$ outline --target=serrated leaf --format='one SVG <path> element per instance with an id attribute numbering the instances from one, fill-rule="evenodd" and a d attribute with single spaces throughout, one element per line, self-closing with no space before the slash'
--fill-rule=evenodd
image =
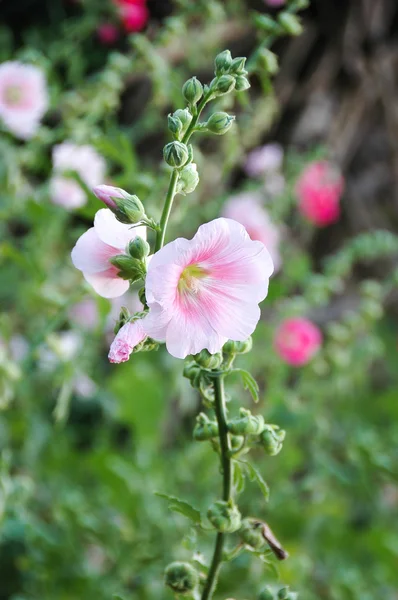
<path id="1" fill-rule="evenodd" d="M 249 372 L 243 369 L 234 369 L 233 372 L 238 372 L 241 376 L 243 384 L 245 389 L 249 390 L 250 393 L 253 399 L 256 404 L 259 400 L 259 387 L 256 380 L 254 378 Z"/>
<path id="2" fill-rule="evenodd" d="M 256 481 L 266 501 L 268 501 L 270 492 L 268 484 L 266 483 L 261 474 L 256 467 L 249 463 L 244 461 L 240 461 L 245 467 L 247 471 L 249 477 L 251 481 Z"/>
<path id="3" fill-rule="evenodd" d="M 200 511 L 191 506 L 188 502 L 179 499 L 179 498 L 165 494 L 156 492 L 156 495 L 169 501 L 169 505 L 168 508 L 173 511 L 181 514 L 185 516 L 197 524 L 201 524 L 201 516 Z"/>

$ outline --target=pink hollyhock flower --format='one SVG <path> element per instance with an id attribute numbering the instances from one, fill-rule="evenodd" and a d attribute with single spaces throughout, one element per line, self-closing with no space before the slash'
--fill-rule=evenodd
<path id="1" fill-rule="evenodd" d="M 306 318 L 292 318 L 284 321 L 277 330 L 274 340 L 274 346 L 276 351 L 283 360 L 290 365 L 295 366 L 302 366 L 310 361 L 320 348 L 322 341 L 322 336 L 319 328 Z"/>
<path id="2" fill-rule="evenodd" d="M 159 341 L 165 341 L 168 351 L 177 358 L 184 358 L 189 354 L 195 354 L 206 348 L 211 354 L 219 351 L 227 340 L 244 341 L 253 333 L 260 317 L 259 304 L 267 295 L 269 278 L 273 270 L 272 258 L 261 242 L 251 240 L 243 226 L 231 219 L 220 218 L 201 226 L 191 240 L 180 238 L 168 244 L 154 255 L 149 265 L 146 281 L 146 297 L 150 312 L 143 320 L 143 326 L 147 335 Z"/>
<path id="3" fill-rule="evenodd" d="M 326 161 L 316 161 L 308 165 L 301 174 L 296 186 L 296 191 L 299 201 L 299 210 L 308 221 L 320 227 L 336 222 L 340 215 L 340 200 L 344 187 L 344 179 L 330 163 Z"/>
<path id="4" fill-rule="evenodd" d="M 129 358 L 134 348 L 146 338 L 146 334 L 142 325 L 142 320 L 138 320 L 126 323 L 119 331 L 111 345 L 108 357 L 111 363 L 119 363 L 128 361 Z"/>
<path id="5" fill-rule="evenodd" d="M 243 193 L 230 197 L 223 207 L 223 216 L 233 219 L 244 226 L 251 239 L 262 242 L 266 247 L 270 254 L 273 262 L 275 271 L 279 270 L 281 263 L 281 258 L 279 250 L 280 240 L 281 236 L 279 228 L 272 222 L 267 212 L 261 205 L 261 196 L 255 193 L 243 192 Z"/>
<path id="6" fill-rule="evenodd" d="M 54 147 L 53 152 L 53 176 L 50 182 L 50 193 L 53 203 L 63 206 L 68 209 L 72 209 L 79 208 L 85 204 L 87 199 L 84 191 L 81 187 L 78 182 L 71 178 L 64 176 L 63 173 L 70 171 L 75 171 L 86 185 L 91 188 L 99 184 L 104 179 L 106 168 L 105 160 L 97 152 L 92 146 L 86 145 L 77 145 L 72 142 L 67 141 Z"/>
<path id="7" fill-rule="evenodd" d="M 36 133 L 41 119 L 47 110 L 49 102 L 45 77 L 41 69 L 33 65 L 26 65 L 17 61 L 7 61 L 0 65 L 0 118 L 6 127 L 17 137 L 23 139 L 29 139 Z"/>
<path id="8" fill-rule="evenodd" d="M 129 289 L 129 281 L 122 279 L 118 276 L 119 270 L 108 261 L 112 257 L 121 254 L 126 254 L 125 250 L 129 242 L 137 236 L 146 239 L 146 227 L 131 228 L 131 226 L 120 223 L 109 209 L 101 209 L 95 214 L 94 226 L 82 235 L 78 240 L 71 254 L 73 265 L 82 271 L 85 278 L 98 294 L 106 298 L 113 298 L 121 295 Z"/>
<path id="9" fill-rule="evenodd" d="M 115 24 L 111 23 L 103 23 L 98 26 L 97 30 L 97 34 L 99 39 L 103 45 L 113 45 L 118 40 L 119 36 L 119 30 Z"/>
<path id="10" fill-rule="evenodd" d="M 118 7 L 122 22 L 126 31 L 130 33 L 140 31 L 145 27 L 149 18 L 149 12 L 146 4 L 146 0 L 115 0 Z"/>
<path id="11" fill-rule="evenodd" d="M 252 150 L 248 156 L 245 165 L 245 172 L 251 177 L 261 177 L 268 173 L 273 173 L 280 170 L 282 166 L 284 153 L 282 147 L 276 143 L 270 143 Z"/>
<path id="12" fill-rule="evenodd" d="M 99 320 L 98 308 L 96 301 L 92 298 L 85 298 L 71 307 L 69 311 L 69 316 L 72 321 L 84 329 L 88 330 L 92 330 L 96 328 L 98 324 Z"/>

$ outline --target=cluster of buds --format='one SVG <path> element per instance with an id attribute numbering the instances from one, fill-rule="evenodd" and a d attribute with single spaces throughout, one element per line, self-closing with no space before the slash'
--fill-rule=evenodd
<path id="1" fill-rule="evenodd" d="M 240 529 L 241 525 L 241 515 L 237 507 L 232 500 L 228 501 L 218 500 L 210 506 L 207 512 L 207 518 L 216 530 L 223 533 L 233 533 Z"/>
<path id="2" fill-rule="evenodd" d="M 276 425 L 266 424 L 262 415 L 252 415 L 249 409 L 241 408 L 239 413 L 239 417 L 235 418 L 228 422 L 228 431 L 235 436 L 244 436 L 245 442 L 238 450 L 239 454 L 248 450 L 249 447 L 258 444 L 262 446 L 266 453 L 270 456 L 274 456 L 281 451 L 284 438 L 287 433 Z M 232 454 L 235 454 L 232 449 Z"/>
<path id="3" fill-rule="evenodd" d="M 150 251 L 150 245 L 142 238 L 138 236 L 130 241 L 126 249 L 126 254 L 118 254 L 110 258 L 109 262 L 118 269 L 118 276 L 128 281 L 135 282 L 144 279 L 146 274 L 146 260 Z"/>

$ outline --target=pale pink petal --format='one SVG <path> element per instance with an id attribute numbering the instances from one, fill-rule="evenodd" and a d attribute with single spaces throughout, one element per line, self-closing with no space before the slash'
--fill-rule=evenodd
<path id="1" fill-rule="evenodd" d="M 111 345 L 108 357 L 111 363 L 119 363 L 127 361 L 135 347 L 144 340 L 146 336 L 140 320 L 135 320 L 137 321 L 127 323 L 120 329 Z"/>
<path id="2" fill-rule="evenodd" d="M 108 259 L 118 254 L 118 250 L 102 242 L 98 236 L 95 228 L 91 228 L 78 239 L 76 244 L 72 251 L 71 256 L 74 266 L 86 274 L 93 274 L 108 271 L 111 266 Z"/>
<path id="3" fill-rule="evenodd" d="M 104 243 L 119 249 L 124 252 L 126 247 L 131 240 L 138 236 L 146 240 L 146 227 L 142 226 L 133 228 L 131 225 L 120 223 L 116 218 L 112 211 L 104 208 L 98 211 L 95 216 L 94 223 L 94 227 L 99 237 Z"/>
<path id="4" fill-rule="evenodd" d="M 167 329 L 171 319 L 170 311 L 163 310 L 160 304 L 156 303 L 151 304 L 151 308 L 149 312 L 142 320 L 142 324 L 148 336 L 159 342 L 166 342 L 166 337 Z"/>
<path id="5" fill-rule="evenodd" d="M 203 349 L 207 349 L 212 355 L 220 350 L 229 337 L 224 337 L 211 326 L 207 318 L 199 313 L 195 314 L 186 314 L 182 313 L 173 317 L 168 326 L 166 334 L 166 346 L 168 351 L 172 356 L 182 359 L 191 354 L 195 354 L 199 352 Z"/>
<path id="6" fill-rule="evenodd" d="M 86 280 L 94 289 L 98 294 L 105 298 L 114 298 L 123 294 L 129 289 L 129 282 L 117 276 L 117 270 L 113 267 L 100 273 L 90 274 L 83 272 L 83 274 Z"/>

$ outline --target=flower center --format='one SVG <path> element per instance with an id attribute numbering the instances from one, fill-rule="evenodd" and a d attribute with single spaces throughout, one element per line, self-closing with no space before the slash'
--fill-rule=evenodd
<path id="1" fill-rule="evenodd" d="M 203 268 L 197 265 L 191 265 L 186 267 L 181 274 L 178 284 L 178 291 L 182 293 L 197 294 L 200 288 L 200 280 L 207 276 L 208 272 Z"/>
<path id="2" fill-rule="evenodd" d="M 6 102 L 10 105 L 14 105 L 14 106 L 19 104 L 22 98 L 22 91 L 19 86 L 13 85 L 8 87 L 7 87 L 5 91 L 5 98 Z"/>

